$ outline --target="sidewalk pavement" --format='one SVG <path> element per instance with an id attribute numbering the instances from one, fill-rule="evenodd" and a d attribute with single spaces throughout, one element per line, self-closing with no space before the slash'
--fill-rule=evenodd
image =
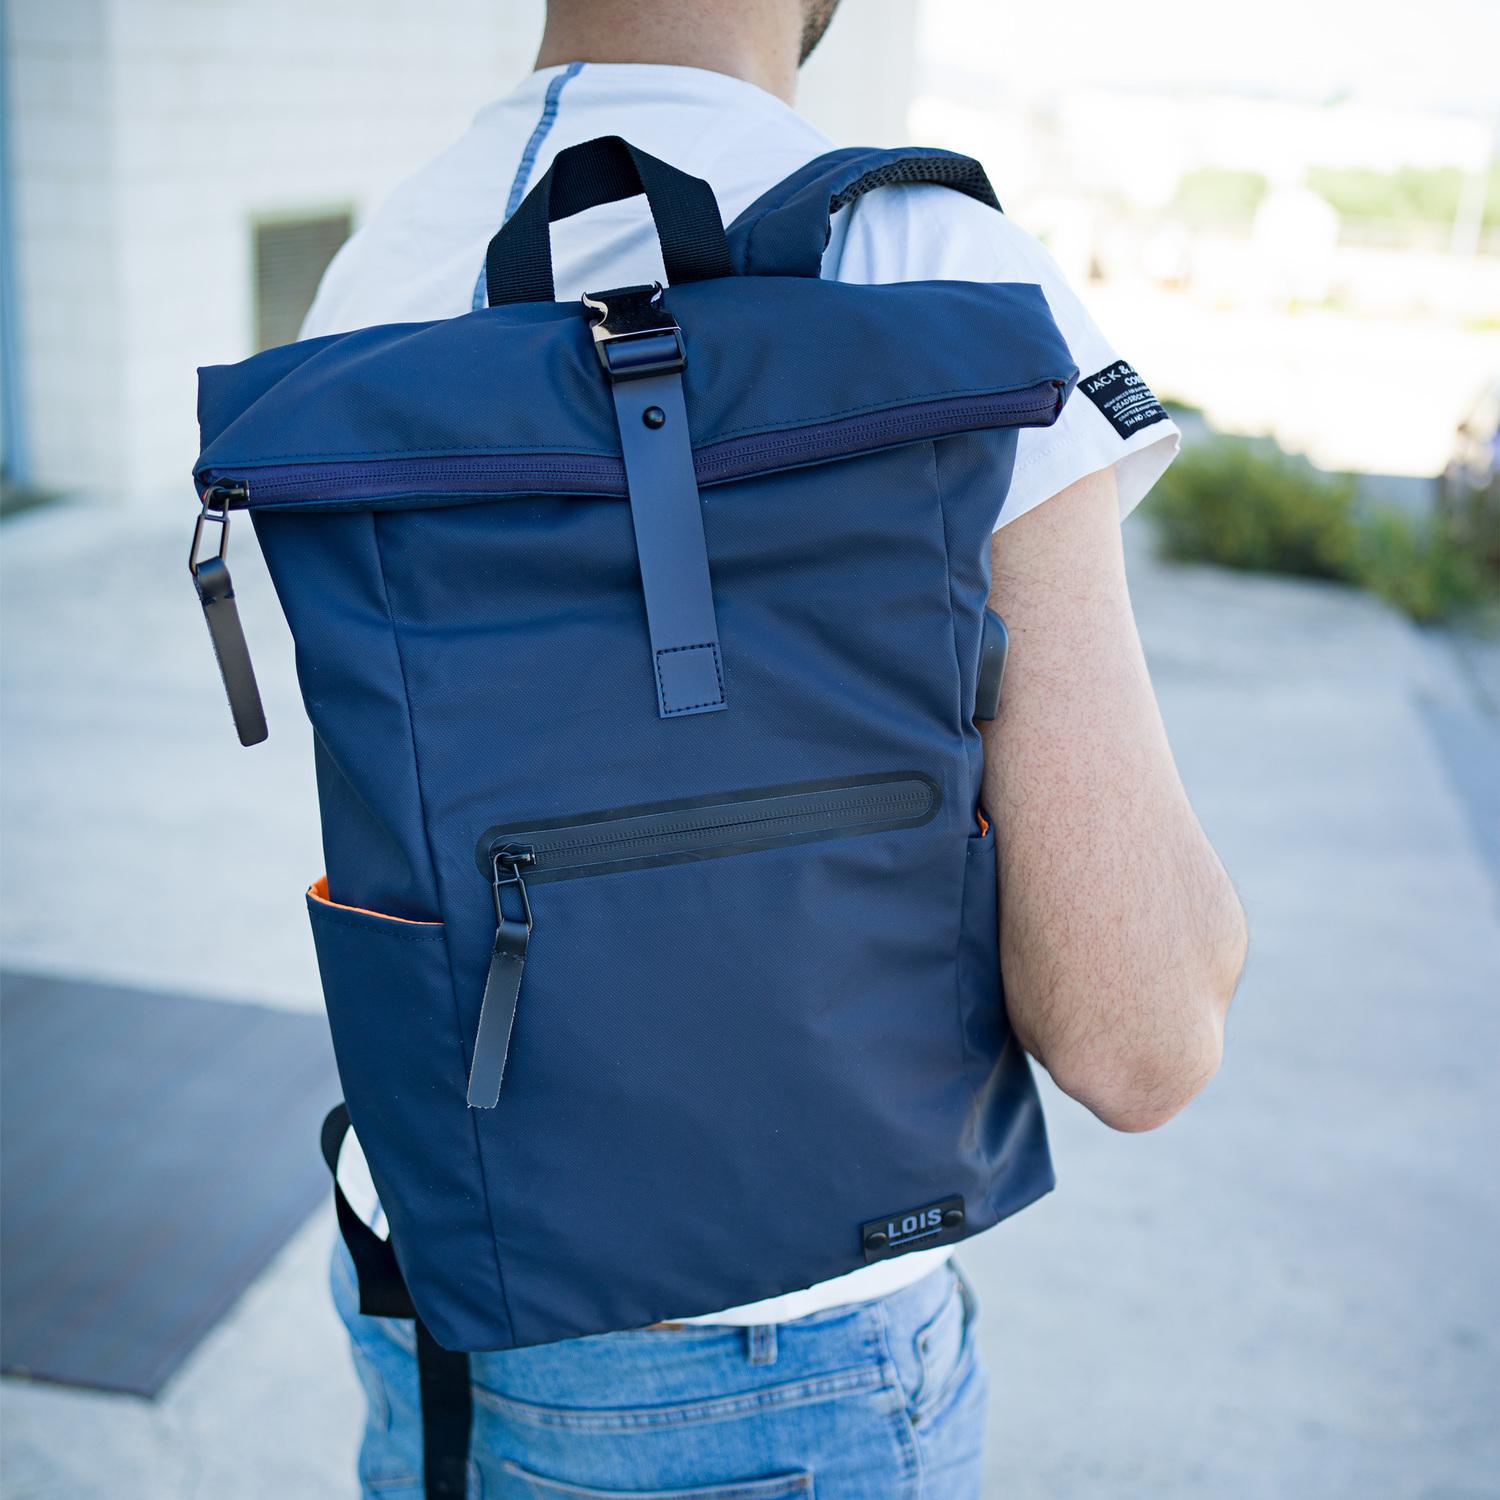
<path id="1" fill-rule="evenodd" d="M 1500 732 L 1462 659 L 1369 600 L 1336 587 L 1156 565 L 1137 523 L 1128 528 L 1138 612 L 1167 722 L 1194 803 L 1243 893 L 1253 944 L 1220 1078 L 1184 1116 L 1148 1136 L 1116 1136 L 1047 1087 L 1060 1190 L 961 1254 L 985 1306 L 979 1329 L 994 1378 L 989 1493 L 1011 1500 L 1190 1497 L 1455 1500 L 1500 1495 L 1500 1297 L 1493 1265 L 1500 1224 L 1495 1063 L 1500 1053 L 1500 870 L 1494 813 Z M 3 532 L 3 937 L 5 965 L 311 1009 L 320 1003 L 299 893 L 320 867 L 309 742 L 291 673 L 291 647 L 247 527 L 236 528 L 236 584 L 266 696 L 272 740 L 249 753 L 236 747 L 185 568 L 188 509 L 180 496 L 165 519 L 76 506 L 17 518 Z M 332 1215 L 319 1212 L 153 1404 L 6 1381 L 1 1458 L 7 1500 L 227 1500 L 350 1496 L 360 1405 L 323 1284 Z"/>

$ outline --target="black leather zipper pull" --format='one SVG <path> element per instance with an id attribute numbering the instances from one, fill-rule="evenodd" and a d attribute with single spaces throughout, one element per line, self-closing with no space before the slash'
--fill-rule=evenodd
<path id="1" fill-rule="evenodd" d="M 269 735 L 226 561 L 230 506 L 235 499 L 244 500 L 249 490 L 241 483 L 212 484 L 202 497 L 202 506 L 195 525 L 188 566 L 201 603 L 240 743 L 247 747 L 264 741 Z M 221 526 L 217 554 L 200 559 L 204 529 L 209 523 Z"/>
<path id="2" fill-rule="evenodd" d="M 492 854 L 492 886 L 497 925 L 474 1046 L 467 1101 L 470 1108 L 492 1108 L 497 1105 L 505 1068 L 533 921 L 529 901 L 520 870 L 535 859 L 531 850 L 522 848 L 500 848 Z M 519 908 L 519 918 L 506 912 L 507 893 L 512 891 Z"/>

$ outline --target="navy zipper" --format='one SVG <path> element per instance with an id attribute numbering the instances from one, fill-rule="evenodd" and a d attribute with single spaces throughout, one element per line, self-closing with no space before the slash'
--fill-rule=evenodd
<path id="1" fill-rule="evenodd" d="M 231 479 L 212 469 L 198 475 L 200 486 L 234 486 L 240 505 L 252 507 L 352 505 L 409 498 L 484 497 L 516 493 L 628 494 L 623 460 L 605 454 L 511 454 L 423 457 L 257 466 Z M 1018 391 L 941 399 L 885 411 L 843 417 L 790 430 L 724 439 L 693 450 L 694 470 L 700 486 L 832 460 L 874 448 L 935 439 L 986 427 L 1043 424 L 1055 415 L 1067 383 L 1049 380 Z"/>
<path id="2" fill-rule="evenodd" d="M 839 781 L 802 783 L 612 810 L 551 822 L 496 825 L 479 837 L 475 862 L 490 883 L 497 923 L 475 1042 L 467 1096 L 471 1108 L 492 1108 L 498 1101 L 534 921 L 527 885 L 747 853 L 825 839 L 918 827 L 934 819 L 943 801 L 938 783 L 918 772 L 898 772 Z"/>
<path id="3" fill-rule="evenodd" d="M 195 475 L 202 503 L 191 563 L 241 742 L 250 745 L 265 737 L 263 715 L 222 557 L 199 561 L 198 544 L 206 520 L 218 521 L 226 534 L 231 510 L 279 506 L 315 510 L 352 507 L 443 505 L 516 493 L 628 496 L 624 460 L 609 455 L 509 453 L 244 466 L 236 474 L 208 468 Z M 696 448 L 692 455 L 696 482 L 701 486 L 828 461 L 875 449 L 935 439 L 990 427 L 1038 425 L 1052 421 L 1069 389 L 1068 381 L 1045 380 L 1023 389 L 943 398 L 820 421 L 792 429 L 727 438 Z"/>

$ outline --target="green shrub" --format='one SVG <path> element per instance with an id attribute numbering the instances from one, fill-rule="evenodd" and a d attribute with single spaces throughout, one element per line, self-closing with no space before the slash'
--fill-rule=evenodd
<path id="1" fill-rule="evenodd" d="M 1415 517 L 1393 507 L 1360 505 L 1355 481 L 1348 475 L 1327 475 L 1266 439 L 1217 438 L 1188 449 L 1160 480 L 1148 505 L 1163 555 L 1175 560 L 1207 562 L 1231 568 L 1331 579 L 1364 587 L 1420 623 L 1462 614 L 1495 597 L 1500 580 L 1486 562 L 1486 553 L 1450 516 Z"/>
<path id="2" fill-rule="evenodd" d="M 1456 540 L 1478 556 L 1484 570 L 1500 584 L 1500 473 L 1495 473 L 1483 485 L 1470 482 L 1463 477 L 1446 476 L 1439 483 L 1437 514 Z"/>
<path id="3" fill-rule="evenodd" d="M 1324 197 L 1344 218 L 1449 224 L 1454 218 L 1468 189 L 1465 174 L 1458 168 L 1422 168 L 1409 166 L 1386 172 L 1363 168 L 1312 167 L 1307 174 L 1307 185 Z M 1486 180 L 1481 214 L 1484 225 L 1500 224 L 1500 167 L 1490 169 Z"/>
<path id="4" fill-rule="evenodd" d="M 1355 487 L 1348 478 L 1325 476 L 1305 460 L 1286 454 L 1273 441 L 1220 438 L 1187 448 L 1153 490 L 1150 506 L 1164 553 L 1173 559 L 1211 562 L 1226 567 L 1337 579 L 1346 579 L 1355 536 Z"/>
<path id="5" fill-rule="evenodd" d="M 1267 178 L 1256 172 L 1214 167 L 1204 167 L 1187 172 L 1180 178 L 1172 206 L 1174 216 L 1196 224 L 1250 224 L 1267 189 Z"/>
<path id="6" fill-rule="evenodd" d="M 1440 519 L 1417 519 L 1386 506 L 1369 512 L 1359 530 L 1352 579 L 1420 623 L 1431 623 L 1474 608 L 1485 600 L 1488 592 L 1481 559 L 1475 551 L 1463 545 L 1451 526 Z"/>

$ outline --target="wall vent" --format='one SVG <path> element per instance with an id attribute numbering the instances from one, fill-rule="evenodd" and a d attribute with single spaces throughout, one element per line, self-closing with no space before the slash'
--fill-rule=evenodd
<path id="1" fill-rule="evenodd" d="M 352 231 L 352 215 L 346 211 L 299 218 L 279 218 L 254 225 L 253 264 L 256 350 L 294 342 L 328 264 Z"/>

